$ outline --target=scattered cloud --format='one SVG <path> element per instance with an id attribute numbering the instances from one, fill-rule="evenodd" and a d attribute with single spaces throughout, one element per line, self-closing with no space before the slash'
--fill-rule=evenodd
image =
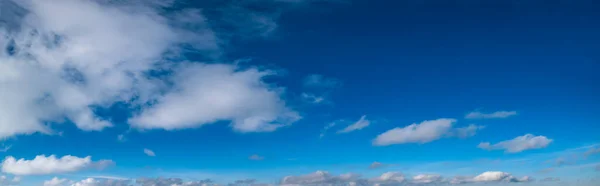
<path id="1" fill-rule="evenodd" d="M 483 113 L 478 111 L 474 111 L 469 113 L 464 117 L 467 119 L 485 119 L 502 118 L 506 118 L 512 116 L 517 115 L 517 112 L 515 111 L 498 111 L 491 113 Z"/>
<path id="2" fill-rule="evenodd" d="M 337 133 L 348 133 L 356 130 L 360 130 L 369 126 L 370 125 L 370 121 L 366 119 L 366 115 L 363 115 L 359 120 L 343 129 L 338 131 Z"/>
<path id="3" fill-rule="evenodd" d="M 262 156 L 260 156 L 256 154 L 252 155 L 247 158 L 250 160 L 259 161 L 264 160 L 264 157 Z"/>
<path id="4" fill-rule="evenodd" d="M 156 155 L 153 150 L 148 149 L 144 148 L 146 149 L 143 149 L 143 152 L 148 156 L 155 157 Z"/>
<path id="5" fill-rule="evenodd" d="M 539 149 L 547 147 L 553 140 L 548 138 L 544 136 L 537 136 L 530 134 L 524 134 L 526 135 L 516 137 L 516 138 L 510 140 L 502 141 L 493 145 L 488 142 L 483 142 L 478 145 L 478 148 L 489 150 L 503 150 L 508 153 L 516 153 L 521 152 L 527 150 L 535 149 Z"/>
<path id="6" fill-rule="evenodd" d="M 380 146 L 409 143 L 420 143 L 422 144 L 437 140 L 443 137 L 451 137 L 455 136 L 462 137 L 467 137 L 475 135 L 476 131 L 484 127 L 473 125 L 463 128 L 453 128 L 454 123 L 456 123 L 456 119 L 444 118 L 433 120 L 427 120 L 420 123 L 415 123 L 402 128 L 398 127 L 387 131 L 377 136 L 373 141 L 373 145 Z"/>
<path id="7" fill-rule="evenodd" d="M 6 157 L 2 163 L 2 172 L 9 173 L 15 175 L 42 175 L 64 173 L 74 172 L 86 169 L 90 169 L 92 168 L 99 169 L 103 169 L 110 165 L 115 164 L 110 160 L 103 160 L 94 162 L 91 160 L 91 156 L 89 156 L 82 158 L 74 156 L 68 155 L 58 158 L 54 154 L 47 157 L 43 155 L 38 155 L 32 160 L 21 159 L 17 159 L 11 156 Z"/>
<path id="8" fill-rule="evenodd" d="M 244 21 L 235 20 L 229 15 L 217 15 L 209 20 L 199 9 L 161 11 L 175 3 L 152 3 L 156 1 L 103 1 L 83 0 L 29 1 L 3 0 L 0 34 L 0 76 L 0 100 L 5 106 L 0 108 L 0 138 L 37 133 L 57 134 L 52 128 L 54 124 L 68 121 L 84 131 L 100 131 L 113 126 L 111 120 L 97 115 L 94 108 L 108 108 L 117 103 L 124 103 L 138 112 L 128 119 L 132 127 L 139 129 L 164 129 L 168 130 L 192 128 L 221 121 L 231 122 L 234 130 L 241 132 L 267 132 L 291 124 L 301 118 L 297 112 L 287 106 L 283 98 L 284 88 L 266 83 L 263 79 L 275 73 L 253 67 L 244 68 L 218 59 L 228 38 L 235 35 L 258 36 L 271 32 L 276 28 L 275 19 L 279 13 L 260 14 L 249 10 L 231 12 Z M 182 53 L 192 49 L 197 55 L 216 61 L 210 64 L 192 61 L 186 62 L 177 59 L 183 59 Z M 233 24 L 231 28 L 240 28 L 226 31 L 215 29 L 212 24 Z M 238 7 L 225 2 L 225 7 Z M 12 13 L 5 16 L 5 9 Z M 156 72 L 164 75 L 152 76 Z"/>

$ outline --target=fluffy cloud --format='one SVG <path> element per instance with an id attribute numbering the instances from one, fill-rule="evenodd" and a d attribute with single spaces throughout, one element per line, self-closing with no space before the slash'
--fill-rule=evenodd
<path id="1" fill-rule="evenodd" d="M 152 157 L 156 156 L 156 155 L 152 150 L 148 149 L 143 149 L 143 151 L 147 156 L 151 156 Z"/>
<path id="2" fill-rule="evenodd" d="M 478 111 L 474 111 L 474 112 L 469 113 L 464 117 L 467 119 L 483 119 L 502 118 L 506 118 L 512 116 L 517 115 L 517 112 L 515 111 L 498 111 L 491 113 L 483 113 Z"/>
<path id="3" fill-rule="evenodd" d="M 472 136 L 480 129 L 484 127 L 474 125 L 464 128 L 453 128 L 453 124 L 457 121 L 454 119 L 442 118 L 435 120 L 427 120 L 418 124 L 416 123 L 410 125 L 402 128 L 398 127 L 387 131 L 379 135 L 373 140 L 373 144 L 379 146 L 383 146 L 395 144 L 412 143 L 426 143 L 437 140 L 443 137 L 453 137 L 451 136 L 466 137 Z"/>
<path id="4" fill-rule="evenodd" d="M 412 180 L 413 183 L 422 184 L 430 184 L 437 183 L 442 181 L 442 177 L 440 175 L 430 174 L 420 174 L 413 177 Z"/>
<path id="5" fill-rule="evenodd" d="M 220 121 L 231 122 L 234 129 L 241 132 L 266 132 L 288 125 L 299 119 L 298 113 L 289 108 L 281 98 L 282 88 L 266 84 L 262 79 L 273 74 L 253 67 L 242 68 L 234 64 L 224 64 L 170 61 L 183 58 L 181 46 L 187 46 L 205 57 L 214 59 L 220 52 L 218 35 L 232 35 L 215 33 L 199 10 L 184 10 L 180 12 L 166 12 L 157 10 L 170 3 L 152 3 L 153 1 L 114 1 L 68 0 L 45 1 L 27 0 L 19 1 L 1 0 L 0 49 L 0 101 L 4 106 L 0 108 L 0 138 L 23 134 L 40 133 L 53 134 L 51 123 L 73 122 L 80 130 L 99 131 L 114 125 L 110 120 L 96 115 L 95 108 L 107 108 L 118 102 L 125 103 L 138 111 L 129 121 L 133 127 L 141 129 L 176 129 L 191 128 Z"/>
<path id="6" fill-rule="evenodd" d="M 189 64 L 177 70 L 178 74 L 171 78 L 177 83 L 174 87 L 177 91 L 168 93 L 156 100 L 156 104 L 149 108 L 144 109 L 142 113 L 129 120 L 134 127 L 146 129 L 161 128 L 169 130 L 185 128 L 191 128 L 219 121 L 232 121 L 232 127 L 238 132 L 266 132 L 273 131 L 280 127 L 288 125 L 300 119 L 298 113 L 287 108 L 284 101 L 280 99 L 280 92 L 272 88 L 261 80 L 270 73 L 256 69 L 247 69 L 243 70 L 231 65 L 211 65 Z"/>
<path id="7" fill-rule="evenodd" d="M 524 134 L 526 135 L 516 137 L 516 138 L 510 140 L 502 141 L 498 143 L 494 144 L 490 144 L 489 142 L 483 142 L 478 145 L 479 148 L 487 150 L 503 150 L 508 153 L 516 153 L 521 152 L 527 150 L 544 148 L 548 146 L 553 140 L 548 138 L 544 136 L 535 136 L 531 134 Z"/>
<path id="8" fill-rule="evenodd" d="M 531 178 L 527 176 L 521 178 L 517 178 L 513 177 L 510 173 L 495 171 L 489 171 L 481 174 L 477 176 L 472 179 L 474 182 L 497 182 L 501 181 L 510 182 L 527 182 L 531 181 Z"/>
<path id="9" fill-rule="evenodd" d="M 114 163 L 109 160 L 104 160 L 93 162 L 90 156 L 82 158 L 74 156 L 69 155 L 58 158 L 54 155 L 49 156 L 47 157 L 43 155 L 38 155 L 32 160 L 21 159 L 17 159 L 11 156 L 6 157 L 2 163 L 2 172 L 8 173 L 16 175 L 39 175 L 63 173 L 75 172 L 81 170 L 93 168 L 102 169 Z"/>
<path id="10" fill-rule="evenodd" d="M 370 125 L 370 121 L 366 119 L 366 115 L 363 115 L 359 120 L 343 129 L 338 131 L 337 133 L 346 133 L 351 132 L 356 130 L 360 130 L 369 126 Z"/>

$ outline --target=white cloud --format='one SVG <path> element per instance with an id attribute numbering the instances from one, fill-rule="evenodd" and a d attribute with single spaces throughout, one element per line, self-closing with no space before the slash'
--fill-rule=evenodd
<path id="1" fill-rule="evenodd" d="M 366 115 L 363 115 L 359 120 L 343 129 L 337 132 L 338 133 L 346 133 L 351 132 L 353 131 L 362 129 L 369 126 L 370 125 L 370 121 L 366 119 Z"/>
<path id="2" fill-rule="evenodd" d="M 481 174 L 477 176 L 472 179 L 474 182 L 498 182 L 502 181 L 509 182 L 528 182 L 532 180 L 529 176 L 525 176 L 521 178 L 516 178 L 514 177 L 509 173 L 497 171 L 489 171 Z"/>
<path id="3" fill-rule="evenodd" d="M 156 104 L 149 108 L 144 109 L 144 111 L 130 120 L 131 124 L 135 127 L 145 129 L 160 128 L 169 130 L 187 128 L 192 128 L 219 121 L 232 121 L 232 126 L 236 132 L 269 132 L 290 124 L 300 119 L 298 113 L 287 108 L 284 101 L 280 97 L 280 92 L 266 84 L 261 80 L 270 73 L 253 69 L 242 70 L 230 65 L 211 65 L 189 64 L 184 68 L 178 69 L 179 73 L 172 78 L 174 82 L 178 82 L 175 86 L 176 92 L 171 92 L 158 99 Z"/>
<path id="4" fill-rule="evenodd" d="M 32 160 L 21 159 L 17 159 L 11 156 L 7 156 L 2 163 L 2 172 L 8 173 L 16 175 L 40 175 L 64 173 L 74 172 L 86 169 L 94 168 L 101 169 L 113 164 L 113 162 L 109 160 L 103 160 L 94 162 L 91 160 L 91 156 L 81 158 L 74 156 L 67 155 L 60 158 L 57 158 L 54 154 L 47 157 L 43 155 L 38 155 Z"/>
<path id="5" fill-rule="evenodd" d="M 401 183 L 405 181 L 405 177 L 402 173 L 396 172 L 386 172 L 381 175 L 381 176 L 370 179 L 369 181 L 374 183 L 385 184 L 397 184 Z"/>
<path id="6" fill-rule="evenodd" d="M 248 159 L 251 160 L 257 161 L 264 160 L 264 157 L 260 156 L 256 154 L 249 156 Z"/>
<path id="7" fill-rule="evenodd" d="M 408 126 L 402 128 L 398 127 L 387 131 L 377 136 L 373 141 L 373 145 L 379 146 L 383 146 L 395 144 L 414 143 L 426 143 L 437 140 L 443 137 L 451 137 L 455 136 L 462 137 L 469 137 L 474 135 L 476 131 L 484 127 L 474 125 L 464 128 L 453 128 L 456 119 L 442 118 L 441 119 L 431 120 L 427 120 L 420 123 L 414 123 Z"/>
<path id="8" fill-rule="evenodd" d="M 535 136 L 531 134 L 524 134 L 526 135 L 516 137 L 516 138 L 510 140 L 502 141 L 498 143 L 494 144 L 490 144 L 489 142 L 483 142 L 478 145 L 479 148 L 487 150 L 503 150 L 508 153 L 516 153 L 521 152 L 527 150 L 544 148 L 548 146 L 553 140 L 548 138 L 544 136 Z"/>
<path id="9" fill-rule="evenodd" d="M 491 113 L 483 113 L 478 111 L 474 111 L 470 113 L 469 113 L 464 117 L 467 119 L 483 119 L 502 118 L 506 118 L 512 116 L 517 115 L 517 112 L 515 111 L 498 111 Z"/>
<path id="10" fill-rule="evenodd" d="M 220 53 L 219 45 L 221 41 L 215 35 L 233 35 L 237 33 L 215 34 L 200 10 L 188 10 L 181 12 L 165 12 L 157 10 L 155 1 L 118 1 L 62 0 L 47 1 L 25 0 L 21 1 L 3 0 L 0 36 L 0 87 L 0 101 L 4 106 L 0 108 L 0 139 L 16 135 L 38 133 L 53 134 L 52 124 L 70 121 L 83 131 L 99 131 L 112 126 L 111 120 L 97 116 L 94 108 L 107 108 L 115 103 L 122 102 L 133 108 L 140 108 L 142 112 L 130 119 L 132 126 L 142 129 L 175 129 L 192 128 L 219 121 L 231 121 L 235 130 L 243 132 L 272 131 L 279 127 L 291 124 L 300 118 L 296 112 L 286 106 L 281 97 L 281 88 L 264 83 L 263 78 L 270 74 L 253 67 L 241 68 L 233 64 L 206 64 L 194 62 L 172 63 L 169 59 L 181 58 L 182 45 L 192 46 L 197 53 L 210 58 Z M 268 17 L 258 17 L 252 24 L 265 23 L 270 26 Z M 154 72 L 163 72 L 164 76 L 150 76 Z M 168 6 L 167 2 L 160 6 Z"/>
<path id="11" fill-rule="evenodd" d="M 440 175 L 432 174 L 420 174 L 413 177 L 412 180 L 413 183 L 422 184 L 429 184 L 438 183 L 444 180 L 442 178 Z"/>
<path id="12" fill-rule="evenodd" d="M 157 155 L 152 150 L 148 149 L 144 148 L 146 149 L 143 149 L 143 152 L 148 156 L 150 156 L 153 157 Z"/>
<path id="13" fill-rule="evenodd" d="M 67 179 L 62 179 L 55 177 L 54 177 L 50 180 L 44 181 L 43 186 L 64 186 L 68 185 L 71 181 Z"/>

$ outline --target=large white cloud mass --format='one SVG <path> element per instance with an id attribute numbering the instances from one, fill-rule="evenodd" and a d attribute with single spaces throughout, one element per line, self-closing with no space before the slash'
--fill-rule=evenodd
<path id="1" fill-rule="evenodd" d="M 30 160 L 22 159 L 17 159 L 11 156 L 6 157 L 2 163 L 1 168 L 3 172 L 12 174 L 17 175 L 41 175 L 73 172 L 81 170 L 94 168 L 98 169 L 102 169 L 114 163 L 110 160 L 92 161 L 91 156 L 84 157 L 82 158 L 74 156 L 69 155 L 58 158 L 54 155 L 47 156 L 41 155 L 37 155 L 34 159 Z"/>
<path id="2" fill-rule="evenodd" d="M 143 129 L 177 129 L 198 127 L 205 124 L 221 121 L 231 122 L 234 129 L 240 132 L 260 132 L 271 131 L 294 122 L 300 118 L 299 114 L 287 106 L 282 97 L 283 89 L 263 82 L 264 78 L 274 73 L 254 67 L 243 68 L 236 64 L 226 63 L 204 63 L 182 60 L 181 52 L 190 48 L 211 59 L 219 56 L 221 40 L 207 22 L 205 17 L 200 10 L 188 9 L 177 11 L 161 11 L 171 4 L 160 1 L 63 0 L 45 1 L 39 0 L 0 0 L 1 15 L 0 21 L 0 100 L 0 139 L 20 134 L 42 133 L 53 134 L 52 123 L 73 122 L 80 130 L 97 131 L 115 125 L 108 119 L 100 117 L 95 113 L 95 108 L 107 108 L 116 103 L 127 103 L 131 108 L 139 111 L 130 118 L 130 123 L 133 127 Z M 267 20 L 264 24 L 274 24 Z"/>

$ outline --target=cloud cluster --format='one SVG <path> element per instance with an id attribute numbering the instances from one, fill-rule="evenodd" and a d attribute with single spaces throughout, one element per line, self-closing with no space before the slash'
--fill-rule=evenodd
<path id="1" fill-rule="evenodd" d="M 62 178 L 63 179 L 55 177 L 50 180 L 47 180 L 43 182 L 43 186 L 131 186 L 132 180 L 116 179 L 106 179 L 88 178 L 78 181 L 74 181 Z"/>
<path id="2" fill-rule="evenodd" d="M 220 50 L 218 37 L 199 10 L 187 9 L 177 12 L 160 10 L 170 3 L 157 4 L 152 1 L 101 1 L 87 0 L 25 1 L 2 0 L 2 15 L 0 30 L 0 90 L 0 101 L 4 106 L 0 108 L 0 138 L 23 134 L 40 133 L 53 134 L 52 123 L 73 122 L 80 130 L 97 131 L 114 126 L 110 119 L 100 117 L 95 113 L 96 108 L 107 108 L 116 103 L 125 103 L 137 112 L 128 121 L 133 127 L 141 129 L 165 129 L 170 130 L 196 127 L 220 121 L 231 122 L 234 129 L 240 132 L 267 132 L 292 123 L 300 119 L 299 114 L 287 106 L 282 97 L 283 89 L 263 82 L 264 78 L 275 73 L 254 67 L 241 67 L 235 64 L 217 62 L 209 64 L 183 60 L 184 45 L 213 60 Z"/>
<path id="3" fill-rule="evenodd" d="M 376 185 L 445 185 L 485 183 L 503 183 L 526 182 L 534 181 L 530 177 L 526 176 L 519 178 L 513 176 L 509 173 L 493 171 L 485 172 L 473 177 L 463 177 L 445 178 L 439 175 L 433 174 L 422 174 L 416 175 L 411 178 L 407 178 L 402 173 L 396 172 L 385 172 L 379 176 L 368 179 L 363 178 L 359 175 L 350 173 L 336 176 L 324 171 L 318 171 L 310 174 L 298 176 L 288 176 L 283 178 L 280 182 L 281 185 L 361 185 L 365 186 Z"/>
<path id="4" fill-rule="evenodd" d="M 473 125 L 462 128 L 455 128 L 452 126 L 456 123 L 456 119 L 446 118 L 440 118 L 442 119 L 431 120 L 427 120 L 420 123 L 415 123 L 405 127 L 398 127 L 387 131 L 379 135 L 373 140 L 373 144 L 377 146 L 383 146 L 396 144 L 413 143 L 426 143 L 437 140 L 443 137 L 451 137 L 455 136 L 460 137 L 469 137 L 475 135 L 476 131 L 484 127 Z"/>
<path id="5" fill-rule="evenodd" d="M 47 156 L 43 155 L 39 155 L 30 161 L 22 158 L 17 160 L 17 159 L 11 156 L 7 156 L 2 163 L 2 172 L 9 173 L 15 175 L 42 175 L 74 172 L 86 169 L 102 169 L 115 163 L 109 160 L 92 161 L 91 156 L 81 158 L 79 157 L 68 155 L 58 158 L 54 155 Z"/>
<path id="6" fill-rule="evenodd" d="M 553 140 L 548 138 L 544 136 L 537 136 L 530 134 L 524 134 L 526 135 L 516 137 L 516 138 L 509 140 L 499 142 L 495 144 L 491 144 L 488 142 L 483 142 L 478 145 L 479 148 L 487 150 L 503 150 L 508 153 L 514 153 L 521 152 L 527 150 L 544 148 L 548 146 Z"/>

